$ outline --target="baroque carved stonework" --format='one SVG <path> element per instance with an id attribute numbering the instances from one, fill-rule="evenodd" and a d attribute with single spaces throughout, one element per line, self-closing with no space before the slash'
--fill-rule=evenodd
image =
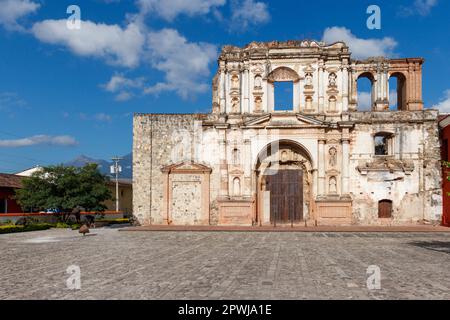
<path id="1" fill-rule="evenodd" d="M 289 81 L 298 82 L 300 79 L 299 75 L 293 70 L 287 67 L 279 67 L 271 72 L 268 77 L 268 81 L 270 82 L 283 81 Z"/>

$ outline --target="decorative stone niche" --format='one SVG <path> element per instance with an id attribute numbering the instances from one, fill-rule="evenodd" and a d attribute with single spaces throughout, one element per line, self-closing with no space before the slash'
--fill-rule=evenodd
<path id="1" fill-rule="evenodd" d="M 163 187 L 164 190 L 163 195 L 163 210 L 165 214 L 165 220 L 167 224 L 182 225 L 208 225 L 210 216 L 209 212 L 210 204 L 210 179 L 211 169 L 203 165 L 190 162 L 182 162 L 182 163 L 170 165 L 162 168 L 162 171 L 165 176 Z"/>

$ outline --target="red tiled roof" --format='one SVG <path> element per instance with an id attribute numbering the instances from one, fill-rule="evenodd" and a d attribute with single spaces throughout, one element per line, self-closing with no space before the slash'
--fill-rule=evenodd
<path id="1" fill-rule="evenodd" d="M 0 173 L 0 187 L 13 188 L 22 188 L 22 177 L 16 175 L 10 174 Z"/>

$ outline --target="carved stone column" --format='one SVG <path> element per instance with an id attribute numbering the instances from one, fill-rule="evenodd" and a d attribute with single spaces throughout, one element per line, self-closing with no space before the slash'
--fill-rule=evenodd
<path id="1" fill-rule="evenodd" d="M 264 111 L 269 112 L 273 112 L 274 110 L 274 88 L 273 83 L 272 83 L 269 81 L 267 81 L 267 109 Z"/>
<path id="2" fill-rule="evenodd" d="M 318 74 L 318 111 L 319 113 L 323 113 L 325 111 L 324 108 L 324 68 L 322 60 L 320 63 L 319 61 Z"/>
<path id="3" fill-rule="evenodd" d="M 350 160 L 349 155 L 349 148 L 350 140 L 348 136 L 348 130 L 347 128 L 343 130 L 344 132 L 342 140 L 342 194 L 347 195 L 349 192 L 349 164 Z"/>
<path id="4" fill-rule="evenodd" d="M 324 146 L 325 142 L 325 139 L 320 138 L 318 141 L 318 167 L 317 165 L 318 171 L 318 190 L 317 192 L 318 196 L 324 196 L 326 188 L 325 187 L 326 180 L 325 177 L 325 150 Z"/>
<path id="5" fill-rule="evenodd" d="M 226 100 L 225 89 L 226 91 L 225 84 L 225 67 L 223 62 L 220 62 L 220 78 L 219 85 L 220 113 L 225 113 L 226 111 Z"/>
<path id="6" fill-rule="evenodd" d="M 342 67 L 342 111 L 344 112 L 348 111 L 349 90 L 348 70 L 347 64 Z"/>
<path id="7" fill-rule="evenodd" d="M 245 179 L 244 177 L 245 183 L 244 194 L 249 196 L 251 195 L 252 187 L 251 183 L 252 181 L 252 163 L 251 144 L 251 140 L 249 139 L 245 139 L 244 142 L 244 146 L 245 154 L 244 159 L 245 163 L 244 172 Z"/>
<path id="8" fill-rule="evenodd" d="M 247 64 L 244 65 L 243 78 L 242 84 L 243 100 L 243 112 L 245 113 L 249 113 L 250 111 L 249 95 L 250 95 L 249 75 L 249 71 L 248 66 Z"/>
<path id="9" fill-rule="evenodd" d="M 356 111 L 357 109 L 357 82 L 355 70 L 352 69 L 350 75 L 350 90 L 351 90 L 350 94 L 349 111 Z"/>
<path id="10" fill-rule="evenodd" d="M 219 142 L 220 146 L 220 193 L 219 191 L 220 196 L 224 198 L 229 196 L 228 170 L 227 149 L 226 133 L 226 129 L 222 129 L 220 133 L 220 138 Z"/>

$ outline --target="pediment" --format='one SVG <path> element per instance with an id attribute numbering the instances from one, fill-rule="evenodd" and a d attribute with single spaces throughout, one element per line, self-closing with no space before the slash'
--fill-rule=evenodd
<path id="1" fill-rule="evenodd" d="M 186 161 L 187 162 L 182 162 L 177 164 L 173 164 L 165 166 L 161 169 L 162 172 L 173 173 L 205 173 L 205 172 L 209 173 L 213 170 L 207 166 L 200 164 L 192 162 Z"/>
<path id="2" fill-rule="evenodd" d="M 245 122 L 243 126 L 250 127 L 259 127 L 274 126 L 278 127 L 282 126 L 293 127 L 300 126 L 298 127 L 309 126 L 324 126 L 327 124 L 320 120 L 315 119 L 315 118 L 299 114 L 294 114 L 267 114 L 257 118 Z"/>

